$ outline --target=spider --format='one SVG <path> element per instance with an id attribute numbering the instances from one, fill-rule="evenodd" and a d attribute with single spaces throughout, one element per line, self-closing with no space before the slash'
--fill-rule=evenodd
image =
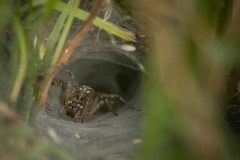
<path id="1" fill-rule="evenodd" d="M 61 112 L 66 114 L 66 115 L 71 117 L 75 119 L 74 120 L 76 123 L 79 119 L 83 123 L 85 119 L 89 118 L 90 117 L 99 109 L 103 106 L 106 105 L 111 112 L 116 116 L 118 116 L 118 115 L 114 110 L 112 106 L 115 101 L 115 100 L 119 100 L 125 104 L 127 104 L 126 102 L 121 96 L 114 94 L 98 93 L 92 88 L 90 86 L 82 85 L 79 86 L 74 75 L 72 71 L 64 69 L 64 71 L 68 73 L 72 80 L 74 89 L 71 93 L 70 90 L 69 84 L 66 83 L 62 80 L 55 77 L 52 82 L 51 84 L 54 86 L 60 87 L 61 88 L 60 95 Z"/>

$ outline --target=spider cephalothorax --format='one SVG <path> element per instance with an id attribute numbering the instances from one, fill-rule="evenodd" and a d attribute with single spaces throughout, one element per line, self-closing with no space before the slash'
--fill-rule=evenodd
<path id="1" fill-rule="evenodd" d="M 79 120 L 84 121 L 84 119 L 88 118 L 92 115 L 100 108 L 105 105 L 106 105 L 111 112 L 115 115 L 117 115 L 112 106 L 115 100 L 119 100 L 123 102 L 123 103 L 127 103 L 126 102 L 121 96 L 115 94 L 111 94 L 99 93 L 95 91 L 94 90 L 94 89 L 88 86 L 84 85 L 79 86 L 77 82 L 76 81 L 74 74 L 69 70 L 65 70 L 71 77 L 71 78 L 73 82 L 74 89 L 71 93 L 68 84 L 63 81 L 57 78 L 53 78 L 52 85 L 56 86 L 61 87 L 60 100 L 60 102 L 62 106 L 61 112 L 66 114 L 68 116 L 73 117 L 75 121 Z"/>

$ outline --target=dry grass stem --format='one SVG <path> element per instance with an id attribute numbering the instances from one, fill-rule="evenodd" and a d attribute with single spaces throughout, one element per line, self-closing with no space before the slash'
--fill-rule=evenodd
<path id="1" fill-rule="evenodd" d="M 10 109 L 7 104 L 6 104 L 2 102 L 0 102 L 0 115 L 5 121 L 9 122 L 13 122 L 17 124 L 23 123 L 22 122 L 22 121 L 19 116 L 12 111 Z"/>
<path id="2" fill-rule="evenodd" d="M 42 105 L 45 104 L 45 103 L 47 99 L 47 94 L 53 78 L 57 72 L 61 67 L 63 65 L 67 62 L 70 57 L 74 52 L 74 51 L 90 28 L 91 27 L 94 20 L 97 15 L 100 8 L 103 0 L 97 0 L 97 1 L 92 10 L 88 18 L 67 43 L 60 56 L 56 64 L 56 66 L 51 67 L 48 72 L 43 85 L 43 89 L 40 96 L 40 99 L 38 107 L 38 111 L 40 110 Z"/>

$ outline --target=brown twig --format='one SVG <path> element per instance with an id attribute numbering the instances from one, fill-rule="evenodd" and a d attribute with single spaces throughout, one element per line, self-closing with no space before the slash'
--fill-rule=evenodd
<path id="1" fill-rule="evenodd" d="M 21 124 L 22 122 L 21 118 L 16 114 L 12 111 L 10 109 L 6 103 L 0 102 L 0 117 L 2 117 L 2 119 L 8 122 L 13 122 L 17 124 Z"/>
<path id="2" fill-rule="evenodd" d="M 98 0 L 94 6 L 91 12 L 91 13 L 88 18 L 81 27 L 72 37 L 67 44 L 65 48 L 66 48 L 61 55 L 57 63 L 57 65 L 61 65 L 67 62 L 69 58 L 73 52 L 79 44 L 79 43 L 83 38 L 84 36 L 88 31 L 92 25 L 92 24 L 94 20 L 97 15 L 98 11 L 99 10 L 101 6 L 102 0 Z"/>
<path id="3" fill-rule="evenodd" d="M 68 60 L 70 56 L 71 56 L 78 45 L 90 28 L 101 6 L 103 0 L 97 0 L 88 18 L 67 43 L 56 64 L 56 66 L 51 67 L 48 72 L 43 85 L 43 89 L 40 95 L 40 97 L 38 111 L 40 110 L 42 105 L 46 102 L 47 98 L 47 94 L 53 78 L 61 66 L 65 64 Z"/>

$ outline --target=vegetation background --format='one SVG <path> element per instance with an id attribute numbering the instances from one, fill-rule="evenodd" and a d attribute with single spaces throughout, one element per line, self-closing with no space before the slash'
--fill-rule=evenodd
<path id="1" fill-rule="evenodd" d="M 239 44 L 240 30 L 239 26 L 240 3 L 236 0 L 185 0 L 181 1 L 175 0 L 168 1 L 160 0 L 135 0 L 130 3 L 122 0 L 117 2 L 122 7 L 135 16 L 141 21 L 141 26 L 148 38 L 150 50 L 147 62 L 147 71 L 145 78 L 143 96 L 144 101 L 143 108 L 146 114 L 142 119 L 142 133 L 143 143 L 136 159 L 217 159 L 239 159 L 239 143 L 237 138 L 233 135 L 225 118 L 233 97 L 237 91 L 239 76 L 238 66 L 239 58 Z M 67 7 L 65 1 L 49 0 L 16 1 L 12 0 L 1 0 L 0 5 L 0 13 L 2 17 L 0 23 L 1 36 L 0 75 L 1 102 L 0 107 L 0 159 L 40 159 L 47 158 L 72 159 L 72 157 L 57 146 L 38 136 L 27 126 L 36 102 L 41 92 L 40 88 L 36 81 L 41 79 L 40 73 L 47 73 L 46 68 L 49 68 L 49 64 L 54 65 L 59 56 L 64 45 L 64 41 L 58 44 L 54 51 L 56 42 L 64 22 L 71 24 L 72 17 L 77 15 L 84 20 L 89 15 L 85 12 L 64 12 Z M 43 26 L 53 10 L 59 10 L 61 14 L 58 23 L 59 28 L 54 28 L 46 47 L 48 52 L 43 55 L 41 51 L 42 46 L 40 37 L 33 37 L 30 32 L 33 23 Z M 117 33 L 111 33 L 128 40 L 132 40 L 128 34 L 117 30 Z M 60 35 L 66 38 L 70 25 L 69 25 Z M 67 2 L 73 6 L 77 6 L 79 1 L 71 1 Z M 104 27 L 104 25 L 99 21 L 93 25 Z M 238 119 L 233 122 L 236 128 L 239 124 Z M 113 30 L 108 25 L 105 30 Z"/>

